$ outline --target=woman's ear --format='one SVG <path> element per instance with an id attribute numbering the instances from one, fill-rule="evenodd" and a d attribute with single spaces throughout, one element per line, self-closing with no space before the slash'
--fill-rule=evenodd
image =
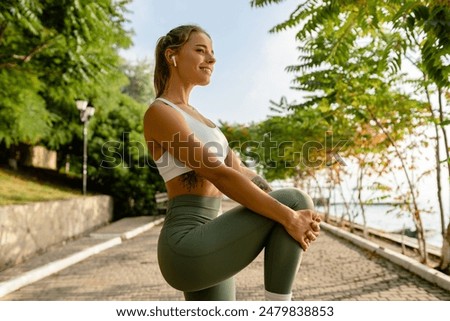
<path id="1" fill-rule="evenodd" d="M 169 65 L 173 64 L 176 68 L 176 62 L 175 55 L 176 55 L 175 51 L 171 49 L 167 49 L 165 53 L 166 60 Z"/>

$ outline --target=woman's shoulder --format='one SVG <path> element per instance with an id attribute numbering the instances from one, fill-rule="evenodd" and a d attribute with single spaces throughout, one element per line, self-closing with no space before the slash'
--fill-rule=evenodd
<path id="1" fill-rule="evenodd" d="M 169 129 L 174 127 L 178 127 L 186 121 L 181 114 L 173 108 L 169 106 L 162 101 L 158 100 L 154 100 L 149 106 L 146 111 L 144 115 L 144 124 L 146 127 L 153 128 L 158 130 L 165 129 L 169 130 Z"/>
<path id="2" fill-rule="evenodd" d="M 157 108 L 157 109 L 167 106 L 167 104 L 166 104 L 162 101 L 158 99 L 156 99 L 152 101 L 149 105 L 147 111 Z"/>
<path id="3" fill-rule="evenodd" d="M 151 102 L 146 111 L 145 114 L 144 118 L 146 119 L 149 117 L 163 117 L 167 115 L 171 116 L 173 113 L 173 109 L 162 101 L 156 99 L 152 102 Z"/>

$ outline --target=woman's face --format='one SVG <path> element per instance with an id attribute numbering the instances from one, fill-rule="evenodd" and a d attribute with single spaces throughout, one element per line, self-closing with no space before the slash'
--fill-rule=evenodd
<path id="1" fill-rule="evenodd" d="M 211 75 L 216 61 L 214 57 L 214 53 L 211 39 L 205 34 L 201 32 L 192 32 L 189 39 L 181 48 L 178 53 L 174 54 L 177 66 L 173 72 L 177 72 L 182 79 L 194 85 L 205 85 L 209 84 Z"/>

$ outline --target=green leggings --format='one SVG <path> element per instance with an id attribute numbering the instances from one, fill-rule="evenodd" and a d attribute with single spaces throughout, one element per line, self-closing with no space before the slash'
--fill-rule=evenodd
<path id="1" fill-rule="evenodd" d="M 235 300 L 234 275 L 251 263 L 264 248 L 264 282 L 266 291 L 285 295 L 291 293 L 294 280 L 301 260 L 302 250 L 299 244 L 285 230 L 283 226 L 242 206 L 238 206 L 217 217 L 221 203 L 220 198 L 191 195 L 180 195 L 170 200 L 166 217 L 158 242 L 158 261 L 162 274 L 167 282 L 174 288 L 184 292 L 185 300 Z M 307 194 L 295 188 L 288 188 L 274 191 L 270 193 L 277 200 L 295 210 L 306 209 L 313 209 L 313 202 Z"/>

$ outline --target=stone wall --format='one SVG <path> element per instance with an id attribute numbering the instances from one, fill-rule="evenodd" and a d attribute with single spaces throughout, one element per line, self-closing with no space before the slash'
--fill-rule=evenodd
<path id="1" fill-rule="evenodd" d="M 82 197 L 71 199 L 55 201 L 30 203 L 31 204 L 0 206 L 0 270 L 20 262 L 30 256 L 51 246 L 80 235 L 111 221 L 113 213 L 113 202 L 111 196 L 99 195 L 101 196 Z"/>
<path id="2" fill-rule="evenodd" d="M 33 146 L 31 149 L 30 156 L 25 166 L 28 166 L 40 168 L 44 168 L 56 170 L 57 168 L 57 155 L 56 151 L 51 151 L 42 146 Z"/>

